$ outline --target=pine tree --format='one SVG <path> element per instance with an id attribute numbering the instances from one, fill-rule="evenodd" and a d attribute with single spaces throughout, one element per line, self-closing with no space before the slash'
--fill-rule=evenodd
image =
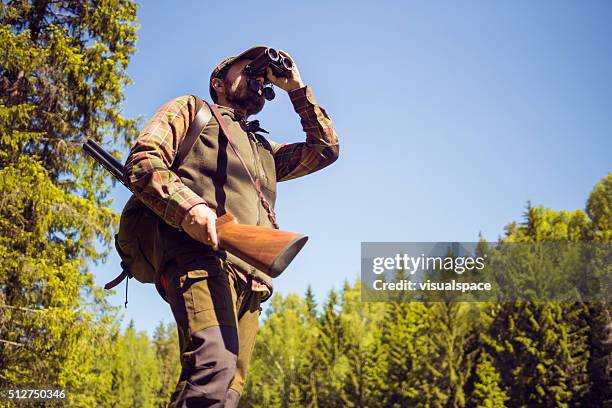
<path id="1" fill-rule="evenodd" d="M 179 346 L 177 330 L 175 323 L 169 323 L 166 327 L 161 321 L 154 331 L 153 342 L 157 359 L 158 370 L 161 378 L 161 387 L 155 392 L 156 400 L 156 406 L 160 408 L 166 407 L 174 390 L 178 380 L 181 369 L 179 354 Z"/>
<path id="2" fill-rule="evenodd" d="M 472 375 L 474 362 L 478 347 L 478 332 L 481 326 L 481 320 L 479 319 L 480 307 L 477 303 L 460 302 L 456 293 L 442 291 L 438 293 L 432 292 L 422 296 L 426 301 L 428 330 L 424 338 L 428 345 L 429 354 L 426 360 L 428 382 L 423 385 L 420 397 L 426 401 L 426 406 L 439 407 L 464 407 L 467 403 L 465 392 L 466 387 Z M 438 282 L 448 282 L 457 278 L 457 274 L 454 270 L 435 265 L 433 269 L 426 271 L 425 277 Z M 453 252 L 453 248 L 449 246 L 443 257 L 455 259 L 459 255 Z M 478 252 L 485 252 L 483 245 L 478 245 Z"/>
<path id="3" fill-rule="evenodd" d="M 588 369 L 592 383 L 590 391 L 585 397 L 583 403 L 587 406 L 612 406 L 612 307 L 609 302 L 590 302 L 588 306 L 589 341 L 590 354 Z M 612 241 L 612 172 L 610 172 L 596 185 L 590 194 L 586 206 L 586 212 L 591 222 L 591 235 L 597 251 L 608 251 L 604 254 L 598 253 L 591 258 L 595 261 L 602 261 L 596 266 L 600 272 L 594 274 L 604 278 L 612 276 L 612 267 L 609 261 L 609 245 Z"/>
<path id="4" fill-rule="evenodd" d="M 115 407 L 120 408 L 136 407 L 141 408 L 154 408 L 157 404 L 156 392 L 161 388 L 161 378 L 155 352 L 155 348 L 145 332 L 137 333 L 132 320 L 119 340 L 120 351 L 118 356 L 122 382 L 117 383 Z"/>
<path id="5" fill-rule="evenodd" d="M 318 336 L 313 358 L 314 362 L 315 378 L 316 400 L 319 407 L 342 407 L 342 390 L 348 370 L 348 361 L 345 353 L 346 349 L 345 332 L 338 309 L 340 305 L 338 293 L 332 289 L 318 321 Z"/>
<path id="6" fill-rule="evenodd" d="M 107 303 L 101 289 L 94 286 L 87 262 L 102 260 L 109 245 L 117 216 L 105 208 L 110 187 L 104 171 L 84 158 L 80 146 L 86 137 L 113 142 L 129 140 L 135 135 L 135 123 L 122 117 L 120 106 L 123 99 L 122 87 L 130 82 L 125 72 L 136 39 L 135 4 L 129 0 L 87 1 L 22 0 L 0 3 L 0 314 L 0 388 L 11 386 L 54 386 L 71 390 L 69 403 L 74 406 L 106 406 L 111 399 L 112 375 L 104 360 L 113 356 L 113 332 L 117 330 L 115 312 Z"/>
<path id="7" fill-rule="evenodd" d="M 312 407 L 317 406 L 316 375 L 315 368 L 315 360 L 312 358 L 304 358 L 301 361 L 299 374 L 294 385 L 296 389 L 292 398 L 295 402 L 298 394 L 301 407 Z M 303 345 L 308 351 L 309 356 L 314 355 L 314 350 L 318 337 L 318 324 L 319 314 L 317 308 L 317 303 L 310 285 L 308 285 L 303 304 L 302 323 L 309 334 L 307 338 L 309 340 Z"/>
<path id="8" fill-rule="evenodd" d="M 479 308 L 477 304 L 458 302 L 439 302 L 428 305 L 429 331 L 427 338 L 432 349 L 428 364 L 428 369 L 433 380 L 427 387 L 427 394 L 430 399 L 429 406 L 440 407 L 464 407 L 467 403 L 465 389 L 472 372 L 478 345 L 477 340 L 477 334 L 480 329 Z"/>
<path id="9" fill-rule="evenodd" d="M 547 303 L 546 302 L 505 302 L 500 307 L 488 309 L 484 316 L 490 323 L 489 329 L 481 337 L 502 377 L 502 385 L 508 392 L 510 405 L 571 406 L 582 401 L 590 386 L 587 368 L 589 359 L 588 334 L 590 329 L 586 319 L 588 310 L 584 303 L 570 302 Z M 577 246 L 533 246 L 521 245 L 503 254 L 504 274 L 510 277 L 507 283 L 515 286 L 515 290 L 521 293 L 531 290 L 546 292 L 547 288 L 571 268 L 563 268 L 563 261 L 573 260 L 566 256 Z M 583 242 L 589 239 L 589 220 L 583 212 L 555 211 L 541 207 L 533 207 L 529 204 L 522 224 L 513 223 L 507 226 L 504 243 L 537 243 L 553 241 Z M 545 274 L 549 279 L 539 279 L 531 271 L 548 270 Z"/>
<path id="10" fill-rule="evenodd" d="M 499 373 L 493 363 L 493 360 L 489 354 L 485 352 L 480 355 L 480 361 L 475 370 L 476 382 L 468 405 L 472 407 L 493 408 L 505 408 L 505 403 L 508 399 L 507 394 L 501 385 L 501 378 Z"/>
<path id="11" fill-rule="evenodd" d="M 384 405 L 389 407 L 420 406 L 427 406 L 428 400 L 424 390 L 427 380 L 427 361 L 431 356 L 431 347 L 427 338 L 429 331 L 428 311 L 425 305 L 419 302 L 402 302 L 402 298 L 396 301 L 387 303 L 382 328 L 382 336 L 381 340 L 386 380 L 383 397 Z M 399 270 L 395 277 L 396 281 L 407 278 L 405 271 Z"/>
<path id="12" fill-rule="evenodd" d="M 310 323 L 307 305 L 296 295 L 290 295 L 285 298 L 280 294 L 276 294 L 271 301 L 271 307 L 267 312 L 266 318 L 258 333 L 245 388 L 244 394 L 241 399 L 242 403 L 248 406 L 259 407 L 287 407 L 308 406 L 307 401 L 309 397 L 309 381 L 313 371 L 307 370 L 308 363 L 312 358 L 316 332 L 316 327 Z"/>
<path id="13" fill-rule="evenodd" d="M 307 290 L 305 296 L 305 304 L 309 318 L 313 319 L 313 321 L 317 319 L 318 314 L 317 309 L 317 305 L 316 300 L 312 291 L 312 289 L 310 285 L 308 285 Z"/>
<path id="14" fill-rule="evenodd" d="M 369 407 L 378 405 L 382 400 L 386 383 L 384 359 L 381 346 L 382 334 L 382 321 L 385 305 L 381 303 L 361 302 L 361 283 L 357 281 L 353 287 L 345 283 L 342 294 L 342 307 L 340 313 L 346 347 L 345 353 L 348 364 L 348 370 L 341 396 L 343 407 Z"/>

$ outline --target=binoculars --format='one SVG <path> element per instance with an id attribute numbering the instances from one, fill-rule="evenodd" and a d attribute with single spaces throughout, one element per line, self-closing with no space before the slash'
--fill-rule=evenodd
<path id="1" fill-rule="evenodd" d="M 255 78 L 261 76 L 267 80 L 266 69 L 269 65 L 275 75 L 280 77 L 287 76 L 291 71 L 293 67 L 293 60 L 282 55 L 276 50 L 272 48 L 267 48 L 248 64 L 244 69 L 247 76 L 251 78 Z"/>
<path id="2" fill-rule="evenodd" d="M 282 55 L 276 50 L 272 48 L 266 48 L 244 68 L 245 74 L 249 77 L 248 84 L 252 91 L 264 96 L 266 100 L 271 100 L 275 98 L 275 93 L 272 87 L 261 87 L 261 84 L 254 78 L 262 76 L 265 80 L 265 84 L 269 83 L 267 76 L 267 67 L 271 68 L 275 76 L 282 77 L 288 76 L 293 67 L 293 60 Z"/>

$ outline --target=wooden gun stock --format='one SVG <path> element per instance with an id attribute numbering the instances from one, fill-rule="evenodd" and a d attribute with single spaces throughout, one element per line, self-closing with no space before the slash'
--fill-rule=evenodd
<path id="1" fill-rule="evenodd" d="M 306 235 L 283 231 L 267 227 L 239 224 L 233 214 L 227 213 L 216 220 L 216 224 L 219 246 L 273 278 L 281 274 L 309 239 Z"/>

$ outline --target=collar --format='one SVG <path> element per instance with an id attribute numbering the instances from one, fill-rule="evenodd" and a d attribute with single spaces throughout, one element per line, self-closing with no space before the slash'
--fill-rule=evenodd
<path id="1" fill-rule="evenodd" d="M 255 133 L 260 132 L 268 134 L 269 132 L 264 129 L 260 127 L 260 124 L 258 120 L 247 121 L 240 112 L 233 108 L 217 104 L 216 105 L 222 114 L 226 114 L 233 120 L 239 123 L 243 130 L 248 133 Z"/>
<path id="2" fill-rule="evenodd" d="M 216 104 L 214 105 L 220 110 L 222 114 L 227 114 L 233 120 L 239 121 L 242 120 L 242 114 L 238 111 L 233 108 L 222 105 Z"/>

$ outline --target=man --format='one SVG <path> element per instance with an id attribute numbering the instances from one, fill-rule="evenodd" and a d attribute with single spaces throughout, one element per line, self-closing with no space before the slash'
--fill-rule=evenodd
<path id="1" fill-rule="evenodd" d="M 126 163 L 126 175 L 137 197 L 157 213 L 166 223 L 160 222 L 159 236 L 164 255 L 164 266 L 161 280 L 178 327 L 182 369 L 178 384 L 171 400 L 171 407 L 236 407 L 242 390 L 258 327 L 260 304 L 272 295 L 272 283 L 270 278 L 234 256 L 218 249 L 215 223 L 216 217 L 230 211 L 243 224 L 268 226 L 272 225 L 245 170 L 220 129 L 219 124 L 213 117 L 176 171 L 169 170 L 178 148 L 196 114 L 196 99 L 192 96 L 181 96 L 165 104 L 156 114 L 139 137 Z M 304 85 L 296 64 L 286 77 L 278 77 L 267 67 L 267 77 L 254 78 L 261 84 L 257 92 L 250 86 L 244 67 L 267 47 L 254 47 L 237 56 L 225 59 L 214 70 L 210 78 L 211 95 L 251 173 L 260 180 L 265 198 L 274 206 L 277 182 L 303 176 L 325 167 L 337 159 L 339 150 L 337 137 L 327 114 L 314 100 L 310 88 Z M 278 144 L 261 136 L 258 122 L 246 122 L 248 117 L 261 111 L 264 105 L 263 87 L 266 80 L 287 92 L 306 134 L 306 142 L 289 144 Z M 287 53 L 280 51 L 284 57 L 291 58 Z"/>

